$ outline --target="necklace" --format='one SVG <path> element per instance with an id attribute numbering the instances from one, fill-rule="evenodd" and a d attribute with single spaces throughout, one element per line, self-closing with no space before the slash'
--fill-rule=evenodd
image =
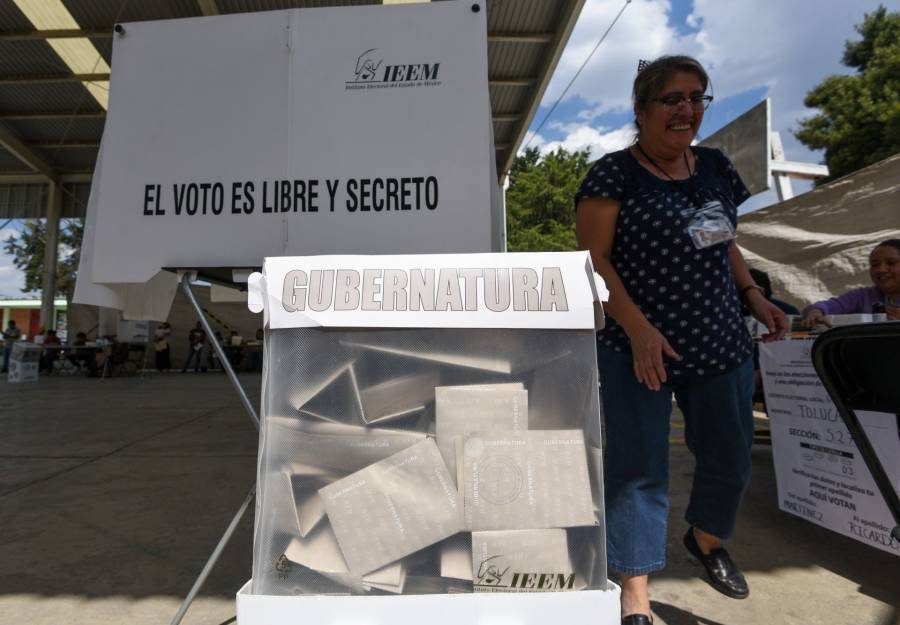
<path id="1" fill-rule="evenodd" d="M 675 179 L 664 169 L 651 158 L 642 147 L 638 141 L 635 145 L 644 158 L 659 171 L 661 172 L 684 193 L 700 209 L 703 204 L 698 195 L 694 186 L 693 175 L 686 153 L 682 154 L 689 175 L 687 181 L 687 190 L 685 187 L 684 181 Z"/>

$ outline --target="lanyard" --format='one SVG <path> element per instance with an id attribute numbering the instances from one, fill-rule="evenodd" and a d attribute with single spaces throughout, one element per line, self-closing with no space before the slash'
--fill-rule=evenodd
<path id="1" fill-rule="evenodd" d="M 693 175 L 686 154 L 683 153 L 683 158 L 689 174 L 687 186 L 689 188 L 686 189 L 683 181 L 674 179 L 668 172 L 661 167 L 646 153 L 638 141 L 635 145 L 646 160 L 662 173 L 672 182 L 695 204 L 698 209 L 704 206 L 698 195 L 694 186 Z"/>

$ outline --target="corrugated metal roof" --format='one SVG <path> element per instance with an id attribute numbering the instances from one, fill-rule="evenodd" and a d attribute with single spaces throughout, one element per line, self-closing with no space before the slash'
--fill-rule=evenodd
<path id="1" fill-rule="evenodd" d="M 217 4 L 221 13 L 235 13 L 289 9 L 296 8 L 309 8 L 335 6 L 345 6 L 381 4 L 380 0 L 218 0 Z"/>
<path id="2" fill-rule="evenodd" d="M 105 120 L 92 118 L 86 119 L 60 117 L 51 119 L 23 119 L 4 120 L 5 124 L 10 127 L 27 143 L 37 142 L 42 143 L 57 142 L 65 136 L 65 141 L 97 141 L 102 134 Z"/>
<path id="3" fill-rule="evenodd" d="M 15 5 L 11 0 L 0 0 L 0 24 L 2 24 L 2 30 L 16 32 L 30 30 L 33 28 L 30 22 Z"/>
<path id="4" fill-rule="evenodd" d="M 6 41 L 0 42 L 0 75 L 7 76 L 15 76 L 41 74 L 52 74 L 69 73 L 69 69 L 59 56 L 51 48 L 46 41 L 25 40 L 23 41 Z"/>
<path id="5" fill-rule="evenodd" d="M 497 0 L 488 3 L 488 31 L 529 32 L 554 32 L 571 2 L 562 0 Z"/>
<path id="6" fill-rule="evenodd" d="M 61 149 L 53 148 L 35 148 L 34 152 L 52 164 L 61 173 L 68 173 L 75 172 L 80 173 L 93 170 L 98 152 L 98 148 L 65 148 Z"/>
<path id="7" fill-rule="evenodd" d="M 545 59 L 546 54 L 545 45 L 519 42 L 490 42 L 488 48 L 488 56 L 489 74 L 492 79 L 506 79 L 524 77 L 534 77 L 539 71 L 541 62 Z"/>
<path id="8" fill-rule="evenodd" d="M 82 28 L 111 31 L 116 23 L 136 21 L 159 20 L 195 17 L 201 14 L 196 0 L 63 0 L 63 3 Z"/>
<path id="9" fill-rule="evenodd" d="M 11 154 L 4 150 L 0 150 L 0 171 L 7 173 L 25 173 L 29 172 L 29 168 Z"/>
<path id="10" fill-rule="evenodd" d="M 0 218 L 4 219 L 13 218 L 40 218 L 45 209 L 46 199 L 45 201 L 46 185 L 32 184 L 12 184 L 0 186 Z"/>
<path id="11" fill-rule="evenodd" d="M 45 82 L 21 84 L 0 84 L 0 116 L 7 113 L 42 112 L 75 111 L 84 111 L 103 110 L 93 100 L 82 85 L 77 82 L 53 83 Z"/>
<path id="12" fill-rule="evenodd" d="M 533 115 L 547 82 L 584 0 L 486 0 L 489 37 L 488 54 L 490 80 L 531 80 L 519 86 L 491 84 L 490 91 L 496 144 L 503 148 L 496 151 L 499 172 L 506 168 Z M 5 82 L 0 81 L 0 120 L 26 143 L 45 144 L 62 141 L 99 141 L 103 128 L 103 119 L 68 120 L 64 117 L 37 119 L 10 119 L 5 116 L 27 113 L 97 112 L 103 110 L 79 82 Z M 200 4 L 195 0 L 62 0 L 83 30 L 109 32 L 117 22 L 186 18 L 201 15 Z M 44 40 L 0 40 L 0 78 L 14 76 L 68 74 L 68 70 Z M 309 7 L 379 4 L 380 0 L 215 0 L 221 14 Z M 34 152 L 59 171 L 83 171 L 93 169 L 97 148 L 34 148 Z M 0 33 L 22 33 L 34 29 L 10 0 L 0 0 Z M 0 176 L 29 170 L 0 147 Z M 112 38 L 96 37 L 91 39 L 107 63 L 111 63 Z M 519 40 L 497 40 L 495 35 L 517 35 Z"/>
<path id="13" fill-rule="evenodd" d="M 31 219 L 40 218 L 46 210 L 46 194 L 47 186 L 43 184 L 7 184 L 0 186 L 0 219 L 17 218 Z M 63 184 L 63 191 L 61 217 L 66 218 L 85 217 L 87 200 L 90 190 L 90 184 Z"/>

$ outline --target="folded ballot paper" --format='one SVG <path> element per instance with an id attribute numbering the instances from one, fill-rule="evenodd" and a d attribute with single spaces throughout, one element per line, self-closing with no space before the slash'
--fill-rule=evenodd
<path id="1" fill-rule="evenodd" d="M 560 529 L 481 531 L 472 533 L 471 562 L 475 592 L 523 592 L 576 590 L 576 578 L 569 553 L 566 530 Z"/>
<path id="2" fill-rule="evenodd" d="M 355 370 L 354 363 L 351 362 L 335 370 L 312 386 L 306 392 L 306 398 L 296 397 L 292 400 L 296 402 L 302 400 L 302 404 L 298 409 L 300 416 L 338 423 L 361 425 L 364 422 L 362 400 Z"/>
<path id="3" fill-rule="evenodd" d="M 395 562 L 362 576 L 351 574 L 331 527 L 326 522 L 307 537 L 293 539 L 284 553 L 290 561 L 299 564 L 351 589 L 362 590 L 373 588 L 397 594 L 402 593 L 406 576 L 406 571 L 402 561 Z"/>
<path id="4" fill-rule="evenodd" d="M 456 479 L 456 457 L 455 442 L 471 432 L 509 431 L 526 430 L 528 426 L 528 392 L 521 383 L 497 384 L 438 387 L 434 389 L 435 401 L 435 430 L 438 447 L 451 475 Z"/>
<path id="5" fill-rule="evenodd" d="M 317 491 L 321 486 L 321 480 L 307 475 L 295 474 L 291 471 L 284 471 L 285 480 L 295 516 L 297 527 L 300 537 L 306 537 L 325 517 L 325 506 Z"/>
<path id="6" fill-rule="evenodd" d="M 311 475 L 333 474 L 344 475 L 363 468 L 425 439 L 426 434 L 421 432 L 350 425 L 290 417 L 269 416 L 265 421 L 266 436 L 271 439 L 270 453 L 273 458 L 282 458 L 290 466 L 293 473 Z"/>
<path id="7" fill-rule="evenodd" d="M 466 527 L 472 531 L 560 528 L 594 525 L 596 521 L 590 487 L 584 438 L 581 430 L 537 430 L 533 431 L 471 434 L 464 439 L 462 454 L 462 487 Z"/>
<path id="8" fill-rule="evenodd" d="M 439 378 L 437 369 L 393 378 L 384 382 L 364 388 L 359 392 L 363 409 L 362 413 L 363 421 L 369 425 L 380 424 L 407 418 L 422 412 L 434 398 L 434 388 Z"/>
<path id="9" fill-rule="evenodd" d="M 331 484 L 319 490 L 330 522 L 350 571 L 356 575 L 365 575 L 457 533 L 461 528 L 461 517 L 456 489 L 434 441 L 427 439 Z"/>

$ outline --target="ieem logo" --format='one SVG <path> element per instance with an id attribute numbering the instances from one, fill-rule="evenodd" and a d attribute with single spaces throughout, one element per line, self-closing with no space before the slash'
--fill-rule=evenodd
<path id="1" fill-rule="evenodd" d="M 376 61 L 372 54 L 378 50 L 372 49 L 365 51 L 358 57 L 355 70 L 356 82 L 365 81 L 370 81 L 374 80 L 377 71 L 383 62 L 383 58 Z"/>
<path id="2" fill-rule="evenodd" d="M 354 69 L 354 79 L 345 83 L 347 89 L 374 88 L 382 88 L 396 86 L 435 86 L 440 84 L 439 79 L 440 63 L 406 63 L 384 64 L 384 59 L 378 52 L 377 47 L 365 51 L 357 57 Z"/>

